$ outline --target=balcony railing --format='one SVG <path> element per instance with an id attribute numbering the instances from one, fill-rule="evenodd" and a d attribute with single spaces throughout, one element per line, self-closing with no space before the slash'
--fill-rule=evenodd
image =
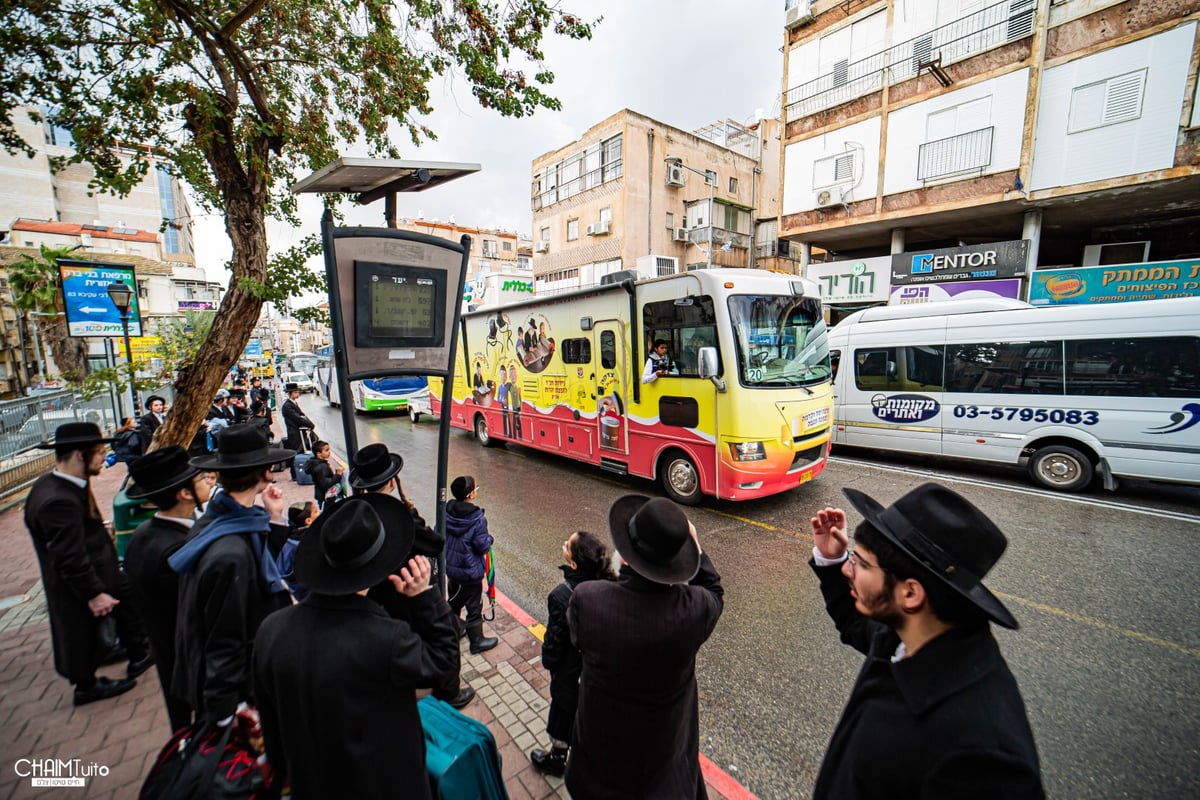
<path id="1" fill-rule="evenodd" d="M 954 176 L 975 171 L 982 173 L 991 162 L 994 126 L 977 130 L 923 144 L 919 147 L 918 168 L 918 179 L 924 182 L 939 178 Z"/>
<path id="2" fill-rule="evenodd" d="M 916 75 L 921 66 L 937 60 L 941 67 L 964 60 L 982 51 L 1031 35 L 1038 0 L 1005 0 L 856 62 L 840 61 L 834 65 L 832 71 L 788 90 L 784 97 L 787 121 L 794 120 L 881 89 L 885 80 L 892 84 Z"/>
<path id="3" fill-rule="evenodd" d="M 712 240 L 716 249 L 721 249 L 728 243 L 731 248 L 747 249 L 752 245 L 751 235 L 712 226 L 711 231 Z M 699 226 L 688 229 L 689 242 L 707 247 L 709 241 L 710 233 L 710 226 Z"/>

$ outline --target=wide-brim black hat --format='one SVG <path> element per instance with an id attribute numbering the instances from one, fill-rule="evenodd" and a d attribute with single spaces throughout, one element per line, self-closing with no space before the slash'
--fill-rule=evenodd
<path id="1" fill-rule="evenodd" d="M 390 453 L 385 445 L 380 443 L 374 443 L 361 448 L 351 457 L 349 483 L 353 489 L 371 489 L 381 485 L 397 474 L 403 468 L 403 458 L 398 454 Z"/>
<path id="2" fill-rule="evenodd" d="M 167 401 L 163 396 L 152 395 L 145 399 L 144 407 L 148 410 L 155 401 L 159 401 L 166 405 Z"/>
<path id="3" fill-rule="evenodd" d="M 615 500 L 609 511 L 609 525 L 614 547 L 625 561 L 639 574 L 652 581 L 668 585 L 688 582 L 698 573 L 700 565 L 700 549 L 695 539 L 691 536 L 688 519 L 682 509 L 671 500 L 664 498 L 651 498 L 640 495 L 626 495 Z"/>
<path id="4" fill-rule="evenodd" d="M 81 421 L 62 423 L 56 428 L 53 441 L 43 442 L 36 446 L 40 449 L 53 449 L 57 447 L 73 446 L 84 447 L 90 445 L 111 443 L 114 439 L 104 437 L 96 423 Z"/>
<path id="5" fill-rule="evenodd" d="M 204 470 L 229 470 L 271 465 L 289 460 L 296 455 L 296 450 L 272 446 L 266 429 L 260 424 L 252 423 L 242 423 L 227 427 L 220 435 L 218 452 L 207 455 L 194 457 L 188 462 L 194 467 Z"/>
<path id="6" fill-rule="evenodd" d="M 863 492 L 850 488 L 843 488 L 843 493 L 870 524 L 882 533 L 884 537 L 913 560 L 927 573 L 953 589 L 999 625 L 1012 629 L 1018 628 L 1018 623 L 1008 610 L 982 583 L 982 579 L 1003 554 L 1007 546 L 1007 538 L 986 515 L 967 500 L 948 488 L 928 482 L 916 488 L 885 508 Z"/>
<path id="7" fill-rule="evenodd" d="M 192 479 L 203 471 L 190 464 L 187 453 L 181 446 L 173 445 L 153 451 L 130 463 L 129 472 L 131 483 L 125 491 L 128 499 L 142 499 L 164 492 L 187 486 Z"/>
<path id="8" fill-rule="evenodd" d="M 306 531 L 296 551 L 293 565 L 297 580 L 313 592 L 330 595 L 348 595 L 375 585 L 398 570 L 412 549 L 414 536 L 412 517 L 403 503 L 393 496 L 372 493 L 349 498 L 328 506 Z"/>
<path id="9" fill-rule="evenodd" d="M 285 384 L 284 390 L 285 394 L 289 394 L 293 392 L 300 392 L 300 388 L 298 384 L 293 382 L 288 382 L 290 383 Z"/>

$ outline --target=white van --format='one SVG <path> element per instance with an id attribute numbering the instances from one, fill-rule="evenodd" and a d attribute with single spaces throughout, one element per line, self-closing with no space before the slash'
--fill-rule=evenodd
<path id="1" fill-rule="evenodd" d="M 1200 297 L 1148 301 L 1035 308 L 1015 300 L 968 300 L 869 308 L 847 317 L 830 332 L 830 349 L 836 368 L 834 443 L 1017 464 L 1026 461 L 1031 478 L 1045 487 L 1066 491 L 1082 490 L 1099 473 L 1106 489 L 1116 489 L 1116 475 L 1200 485 Z"/>

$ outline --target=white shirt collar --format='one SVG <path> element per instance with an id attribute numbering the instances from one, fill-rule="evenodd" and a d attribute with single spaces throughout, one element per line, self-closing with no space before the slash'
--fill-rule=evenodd
<path id="1" fill-rule="evenodd" d="M 51 473 L 57 476 L 72 483 L 82 489 L 87 488 L 88 483 L 86 479 L 82 479 L 75 476 L 63 473 L 56 469 L 54 469 Z"/>
<path id="2" fill-rule="evenodd" d="M 189 529 L 193 526 L 196 521 L 194 517 L 182 518 L 178 517 L 168 516 L 164 513 L 160 511 L 154 514 L 154 518 L 176 523 L 184 526 Z"/>

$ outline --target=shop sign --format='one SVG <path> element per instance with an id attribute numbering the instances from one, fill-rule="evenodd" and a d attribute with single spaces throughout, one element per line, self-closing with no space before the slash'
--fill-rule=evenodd
<path id="1" fill-rule="evenodd" d="M 1034 271 L 1031 277 L 1029 302 L 1034 305 L 1084 304 L 1164 299 L 1176 297 L 1200 296 L 1200 259 L 1127 264 Z"/>
<path id="2" fill-rule="evenodd" d="M 902 253 L 891 256 L 891 284 L 938 283 L 953 281 L 969 281 L 1021 277 L 1026 274 L 1028 248 L 1029 244 L 1027 240 L 1010 241 L 935 250 L 918 253 Z"/>
<path id="3" fill-rule="evenodd" d="M 887 302 L 891 261 L 889 256 L 877 257 L 809 265 L 805 276 L 819 285 L 822 301 L 827 305 Z"/>
<path id="4" fill-rule="evenodd" d="M 894 305 L 915 304 L 956 299 L 990 299 L 998 297 L 1020 299 L 1022 281 L 1018 278 L 999 280 L 965 281 L 936 284 L 923 284 L 896 286 L 892 288 L 889 304 Z"/>

